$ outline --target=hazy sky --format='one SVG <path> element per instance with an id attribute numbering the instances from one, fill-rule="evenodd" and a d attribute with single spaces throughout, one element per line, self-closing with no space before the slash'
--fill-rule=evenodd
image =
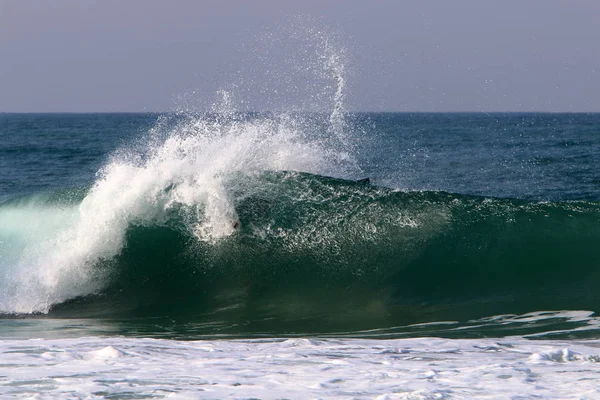
<path id="1" fill-rule="evenodd" d="M 317 56 L 326 38 L 343 55 L 347 89 L 346 105 L 349 110 L 402 111 L 600 111 L 600 0 L 533 0 L 497 1 L 471 0 L 435 1 L 297 0 L 220 1 L 94 0 L 0 0 L 0 112 L 166 111 L 181 108 L 201 109 L 214 101 L 217 90 L 228 89 L 246 108 L 259 109 L 309 106 L 328 102 L 334 81 L 317 71 L 322 60 Z M 324 32 L 316 38 L 305 38 L 310 30 Z"/>

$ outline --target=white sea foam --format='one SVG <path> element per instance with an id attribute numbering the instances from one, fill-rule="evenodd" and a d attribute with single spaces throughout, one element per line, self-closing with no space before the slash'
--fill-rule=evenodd
<path id="1" fill-rule="evenodd" d="M 466 340 L 428 338 L 391 340 L 325 339 L 183 341 L 148 339 L 128 339 L 116 337 L 42 340 L 10 340 L 0 342 L 0 397 L 77 398 L 98 398 L 151 397 L 176 399 L 199 398 L 299 398 L 410 399 L 471 398 L 504 399 L 508 398 L 591 399 L 600 397 L 600 367 L 600 341 L 533 341 L 517 338 Z"/>

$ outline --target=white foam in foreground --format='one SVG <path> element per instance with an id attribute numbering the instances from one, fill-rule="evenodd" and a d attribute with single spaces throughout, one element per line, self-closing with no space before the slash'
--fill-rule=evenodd
<path id="1" fill-rule="evenodd" d="M 102 338 L 81 338 L 77 339 L 29 340 L 8 340 L 0 342 L 0 397 L 45 398 L 168 398 L 173 399 L 216 398 L 282 398 L 473 399 L 543 398 L 558 399 L 600 399 L 600 341 L 531 341 L 519 338 L 474 340 L 423 339 L 373 340 L 349 339 L 338 340 L 292 339 L 288 340 L 212 341 L 183 341 L 148 339 Z"/>

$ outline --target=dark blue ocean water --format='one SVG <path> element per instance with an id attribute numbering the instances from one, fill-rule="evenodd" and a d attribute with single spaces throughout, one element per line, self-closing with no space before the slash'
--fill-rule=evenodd
<path id="1" fill-rule="evenodd" d="M 109 154 L 135 137 L 146 133 L 157 121 L 157 115 L 149 114 L 0 114 L 0 164 L 0 192 L 3 196 L 91 184 L 96 173 L 106 160 Z"/>
<path id="2" fill-rule="evenodd" d="M 600 193 L 600 114 L 456 113 L 372 113 L 351 115 L 356 150 L 354 154 L 365 174 L 381 185 L 412 190 L 441 190 L 458 193 L 543 200 L 599 200 Z M 0 194 L 3 196 L 91 184 L 96 173 L 107 160 L 110 153 L 144 135 L 162 118 L 157 114 L 0 114 Z"/>

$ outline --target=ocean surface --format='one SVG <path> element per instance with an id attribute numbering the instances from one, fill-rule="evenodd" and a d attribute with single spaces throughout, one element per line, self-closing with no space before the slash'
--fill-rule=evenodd
<path id="1" fill-rule="evenodd" d="M 600 200 L 600 114 L 468 113 L 349 113 L 334 107 L 331 112 L 237 112 L 225 106 L 209 113 L 119 114 L 0 114 L 0 398 L 199 398 L 560 399 L 600 399 Z"/>

